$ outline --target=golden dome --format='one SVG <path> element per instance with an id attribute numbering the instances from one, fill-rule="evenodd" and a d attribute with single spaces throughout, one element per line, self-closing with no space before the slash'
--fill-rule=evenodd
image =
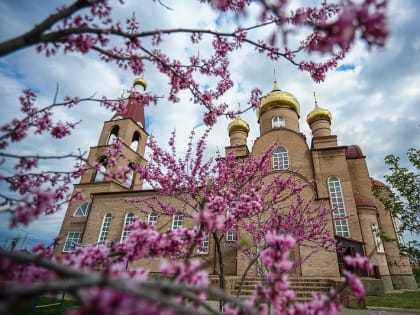
<path id="1" fill-rule="evenodd" d="M 245 121 L 241 119 L 239 115 L 238 115 L 236 119 L 229 123 L 228 128 L 228 130 L 229 134 L 230 134 L 235 131 L 242 131 L 248 133 L 250 130 L 249 124 Z"/>
<path id="2" fill-rule="evenodd" d="M 313 122 L 320 120 L 328 120 L 330 124 L 331 123 L 332 117 L 331 113 L 327 110 L 319 107 L 316 98 L 315 100 L 315 107 L 307 116 L 307 122 L 310 126 Z"/>
<path id="3" fill-rule="evenodd" d="M 294 95 L 290 93 L 280 90 L 278 86 L 277 81 L 274 81 L 273 89 L 270 93 L 265 96 L 261 98 L 261 104 L 257 111 L 258 119 L 265 111 L 275 108 L 289 108 L 295 111 L 299 117 L 300 109 L 300 105 L 298 101 Z"/>
<path id="4" fill-rule="evenodd" d="M 136 78 L 133 83 L 133 87 L 137 85 L 138 85 L 142 86 L 145 91 L 147 87 L 147 83 L 145 79 L 143 78 Z"/>

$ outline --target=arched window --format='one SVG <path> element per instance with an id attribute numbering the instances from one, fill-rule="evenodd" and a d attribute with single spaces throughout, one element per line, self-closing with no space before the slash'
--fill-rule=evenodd
<path id="1" fill-rule="evenodd" d="M 129 235 L 131 231 L 132 230 L 126 230 L 126 227 L 131 224 L 132 224 L 134 219 L 134 215 L 133 213 L 130 213 L 126 214 L 122 231 L 121 240 L 121 242 L 125 240 Z"/>
<path id="2" fill-rule="evenodd" d="M 98 163 L 98 167 L 94 175 L 94 182 L 100 182 L 104 181 L 106 170 L 106 157 L 103 157 L 99 159 Z"/>
<path id="3" fill-rule="evenodd" d="M 183 221 L 183 214 L 179 212 L 177 212 L 177 213 L 173 215 L 172 226 L 172 230 L 174 230 L 182 227 Z"/>
<path id="4" fill-rule="evenodd" d="M 283 117 L 279 116 L 274 116 L 272 119 L 272 129 L 281 128 L 281 127 L 285 127 L 285 121 Z"/>
<path id="5" fill-rule="evenodd" d="M 197 252 L 199 254 L 208 254 L 209 252 L 209 234 L 205 232 L 204 237 L 201 243 L 198 247 Z"/>
<path id="6" fill-rule="evenodd" d="M 98 245 L 100 245 L 104 244 L 107 239 L 107 238 L 109 231 L 112 218 L 112 215 L 109 213 L 104 216 L 101 228 L 99 235 L 98 241 Z"/>
<path id="7" fill-rule="evenodd" d="M 140 134 L 137 130 L 136 132 L 134 132 L 130 146 L 130 147 L 133 151 L 137 151 L 140 139 Z"/>
<path id="8" fill-rule="evenodd" d="M 230 229 L 229 228 L 226 232 L 226 241 L 228 242 L 232 242 L 237 240 L 237 224 L 233 224 Z M 233 212 L 234 208 L 230 206 L 227 211 L 227 215 L 229 216 Z"/>
<path id="9" fill-rule="evenodd" d="M 276 170 L 285 170 L 289 168 L 289 161 L 288 152 L 286 148 L 282 146 L 279 147 L 278 147 L 274 150 L 273 159 L 273 169 Z"/>
<path id="10" fill-rule="evenodd" d="M 86 216 L 88 215 L 89 207 L 90 203 L 88 202 L 86 202 L 84 203 L 76 209 L 73 215 L 74 216 L 79 217 Z"/>
<path id="11" fill-rule="evenodd" d="M 107 144 L 111 144 L 118 136 L 119 130 L 119 126 L 114 126 L 111 130 L 110 134 L 108 138 Z"/>
<path id="12" fill-rule="evenodd" d="M 124 183 L 124 186 L 130 189 L 132 187 L 134 179 L 134 165 L 133 163 L 129 163 L 128 167 L 129 169 L 127 174 L 126 179 Z"/>
<path id="13" fill-rule="evenodd" d="M 380 229 L 378 223 L 373 223 L 372 226 L 372 230 L 375 242 L 377 252 L 381 253 L 385 253 L 384 248 L 380 233 Z"/>
<path id="14" fill-rule="evenodd" d="M 157 213 L 153 212 L 149 214 L 148 217 L 148 223 L 150 223 L 154 225 L 158 224 L 157 223 L 158 217 Z M 182 225 L 182 222 L 181 223 Z"/>
<path id="15" fill-rule="evenodd" d="M 65 244 L 62 251 L 65 252 L 70 252 L 75 250 L 80 245 L 82 234 L 81 232 L 68 232 Z"/>
<path id="16" fill-rule="evenodd" d="M 328 184 L 330 196 L 331 204 L 334 210 L 333 211 L 335 230 L 336 234 L 343 237 L 350 237 L 348 225 L 347 218 L 343 218 L 347 215 L 346 214 L 341 185 L 340 178 L 333 176 L 328 179 Z"/>

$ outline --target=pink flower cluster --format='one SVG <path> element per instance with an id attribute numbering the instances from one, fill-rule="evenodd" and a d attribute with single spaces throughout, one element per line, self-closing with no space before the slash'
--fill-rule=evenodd
<path id="1" fill-rule="evenodd" d="M 144 167 L 132 165 L 122 153 L 122 142 L 118 139 L 107 149 L 106 176 L 125 182 L 134 170 L 162 196 L 177 199 L 183 206 L 185 216 L 194 219 L 197 226 L 159 233 L 152 225 L 136 218 L 125 242 L 95 247 L 81 247 L 59 258 L 51 257 L 52 249 L 41 245 L 33 248 L 33 256 L 0 250 L 0 276 L 8 281 L 8 287 L 0 283 L 2 294 L 11 298 L 0 303 L 0 311 L 17 300 L 18 290 L 50 290 L 50 283 L 65 286 L 77 283 L 70 293 L 85 288 L 82 296 L 75 293 L 81 304 L 72 314 L 134 314 L 138 313 L 163 314 L 181 313 L 191 300 L 195 308 L 207 294 L 208 276 L 197 261 L 189 260 L 195 248 L 200 247 L 205 235 L 211 236 L 217 248 L 219 283 L 224 284 L 223 256 L 220 249 L 223 237 L 230 231 L 251 243 L 243 247 L 237 239 L 231 246 L 239 250 L 241 258 L 248 259 L 250 269 L 258 260 L 264 267 L 257 275 L 268 280 L 257 287 L 246 305 L 262 314 L 268 314 L 268 302 L 272 303 L 275 314 L 335 314 L 340 311 L 335 290 L 328 296 L 313 294 L 312 302 L 292 303 L 295 295 L 289 288 L 288 273 L 308 256 L 294 262 L 287 260 L 294 245 L 309 247 L 313 252 L 320 249 L 333 250 L 335 243 L 326 225 L 331 211 L 321 205 L 314 207 L 300 195 L 311 183 L 301 184 L 296 176 L 273 175 L 270 168 L 271 150 L 258 159 L 237 160 L 232 153 L 215 161 L 203 161 L 207 132 L 198 141 L 194 153 L 192 133 L 186 157 L 180 158 L 175 155 L 175 132 L 169 141 L 170 152 L 163 151 L 152 138 L 149 144 L 151 151 L 150 163 Z M 171 102 L 179 102 L 181 93 L 188 91 L 192 96 L 192 101 L 205 109 L 203 122 L 212 127 L 220 116 L 234 114 L 221 98 L 235 85 L 230 76 L 230 56 L 245 45 L 249 45 L 273 61 L 283 57 L 301 70 L 307 71 L 316 82 L 324 80 L 326 72 L 336 67 L 359 36 L 370 46 L 383 47 L 388 34 L 386 20 L 386 0 L 341 1 L 333 5 L 322 3 L 320 7 L 301 8 L 289 14 L 286 9 L 289 1 L 260 0 L 261 14 L 255 24 L 245 28 L 242 23 L 252 8 L 250 0 L 199 0 L 221 12 L 232 11 L 236 17 L 237 27 L 231 32 L 194 29 L 143 30 L 133 14 L 124 23 L 117 21 L 109 0 L 90 0 L 64 6 L 33 29 L 1 48 L 1 55 L 32 45 L 48 57 L 61 52 L 87 54 L 96 51 L 104 62 L 113 62 L 122 69 L 129 69 L 134 75 L 143 75 L 148 62 L 167 78 L 171 88 L 167 97 Z M 35 106 L 36 94 L 28 88 L 19 99 L 22 116 L 0 126 L 0 157 L 13 161 L 15 175 L 0 174 L 0 180 L 9 186 L 10 194 L 0 195 L 0 208 L 12 209 L 11 225 L 27 224 L 42 214 L 50 214 L 58 210 L 63 202 L 70 200 L 69 189 L 73 180 L 86 173 L 87 168 L 82 154 L 63 156 L 20 155 L 4 151 L 32 134 L 44 134 L 59 140 L 69 135 L 77 123 L 53 121 L 53 108 L 60 107 L 68 108 L 93 98 L 65 97 L 63 101 L 40 108 Z M 210 36 L 211 47 L 204 54 L 192 53 L 185 58 L 174 58 L 170 52 L 161 51 L 166 37 L 177 33 L 186 34 L 194 45 L 202 44 L 205 36 Z M 145 268 L 126 270 L 132 260 L 157 257 L 169 259 L 161 265 L 161 272 L 174 280 L 170 283 L 151 281 Z M 155 211 L 160 215 L 173 215 L 178 210 L 169 202 L 150 198 L 134 200 L 143 212 Z M 69 172 L 53 171 L 39 172 L 40 160 L 69 158 L 78 160 L 75 170 Z M 126 99 L 111 100 L 104 97 L 95 101 L 119 114 L 127 110 Z M 349 271 L 344 271 L 345 280 L 357 297 L 363 297 L 364 289 L 359 279 Z M 371 270 L 372 266 L 365 257 L 345 258 L 348 267 Z M 288 46 L 287 38 L 301 29 L 309 29 L 307 36 L 294 48 Z M 130 96 L 145 105 L 157 102 L 157 95 L 133 92 Z M 239 302 L 230 300 L 223 310 L 227 314 L 246 313 Z M 297 59 L 302 51 L 323 53 L 326 58 L 321 61 Z M 259 106 L 261 91 L 253 88 L 248 105 L 255 110 Z M 199 83 L 206 77 L 215 82 L 211 87 Z M 73 198 L 82 199 L 81 193 L 76 191 Z M 170 285 L 178 285 L 176 292 L 170 290 Z M 316 248 L 307 239 L 322 245 Z M 99 170 L 101 165 L 92 165 Z"/>
<path id="2" fill-rule="evenodd" d="M 345 262 L 347 267 L 355 268 L 353 269 L 357 270 L 365 270 L 371 272 L 373 271 L 373 266 L 367 257 L 361 256 L 358 252 L 355 257 L 349 256 L 344 257 Z M 352 290 L 356 297 L 361 298 L 365 297 L 365 290 L 363 285 L 360 279 L 355 274 L 348 270 L 345 270 L 344 273 L 345 280 Z"/>

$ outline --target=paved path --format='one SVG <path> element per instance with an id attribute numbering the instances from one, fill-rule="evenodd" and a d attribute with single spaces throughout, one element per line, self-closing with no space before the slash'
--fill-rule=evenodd
<path id="1" fill-rule="evenodd" d="M 396 315 L 416 315 L 416 314 L 420 315 L 420 310 L 402 309 L 395 308 L 373 307 L 369 307 L 366 309 L 350 309 L 346 308 L 339 314 L 342 315 Z M 208 303 L 216 308 L 217 308 L 218 302 L 214 301 L 208 301 Z"/>
<path id="2" fill-rule="evenodd" d="M 341 313 L 341 315 L 358 315 L 356 314 L 365 315 L 409 315 L 420 314 L 420 310 L 401 309 L 393 308 L 372 307 L 368 307 L 368 309 L 344 309 Z"/>

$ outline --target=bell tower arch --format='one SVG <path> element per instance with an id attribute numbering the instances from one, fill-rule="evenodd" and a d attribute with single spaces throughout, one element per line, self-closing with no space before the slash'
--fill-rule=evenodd
<path id="1" fill-rule="evenodd" d="M 60 231 L 60 242 L 55 250 L 56 254 L 73 250 L 75 246 L 80 246 L 89 214 L 91 201 L 91 193 L 120 192 L 142 189 L 143 181 L 135 171 L 137 165 L 144 166 L 147 162 L 144 156 L 148 135 L 145 129 L 145 116 L 141 93 L 137 89 L 141 86 L 145 91 L 147 84 L 144 78 L 134 80 L 133 89 L 127 100 L 127 110 L 123 113 L 116 113 L 109 121 L 105 121 L 96 146 L 90 148 L 87 160 L 87 170 L 82 176 L 79 184 L 74 184 L 74 193 L 82 193 L 83 200 L 73 200 L 68 206 Z M 110 163 L 109 151 L 115 144 L 122 153 Z"/>

